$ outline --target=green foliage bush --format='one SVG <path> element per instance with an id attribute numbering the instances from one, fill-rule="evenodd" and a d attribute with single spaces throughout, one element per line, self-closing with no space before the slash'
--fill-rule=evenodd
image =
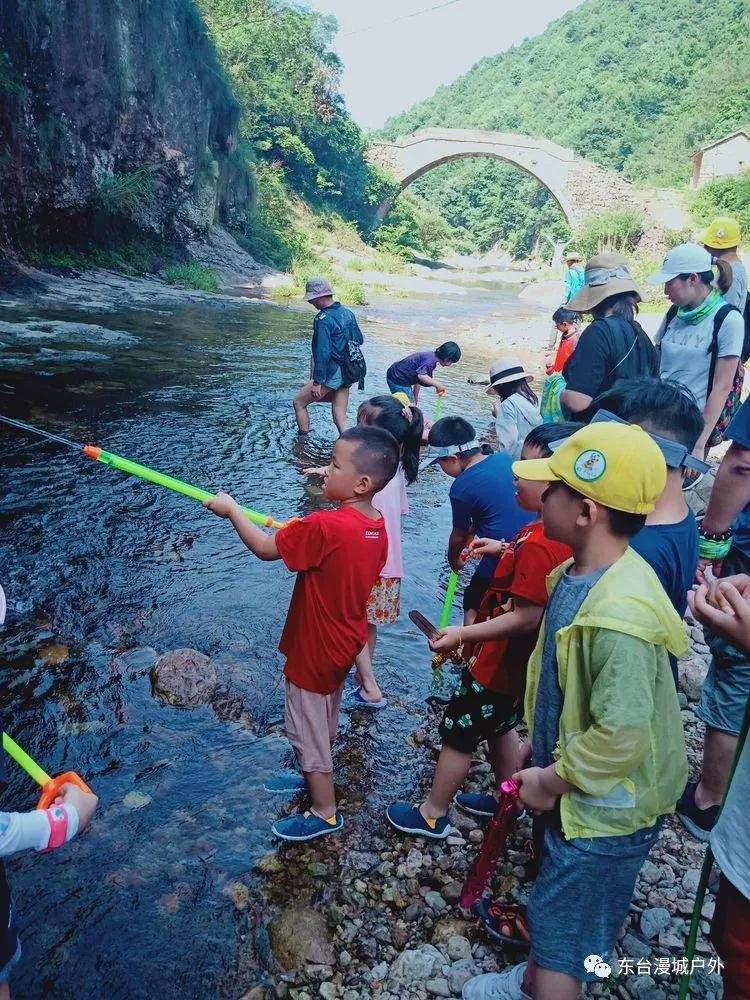
<path id="1" fill-rule="evenodd" d="M 407 191 L 397 197 L 382 225 L 373 234 L 372 242 L 379 250 L 394 257 L 407 257 L 409 251 L 432 258 L 437 258 L 452 247 L 452 234 L 449 223 L 425 200 L 412 192 Z"/>
<path id="2" fill-rule="evenodd" d="M 744 245 L 750 244 L 750 170 L 745 170 L 740 176 L 720 179 L 708 182 L 700 188 L 691 205 L 692 214 L 699 225 L 707 225 L 716 215 L 727 215 L 735 217 L 739 220 Z"/>
<path id="3" fill-rule="evenodd" d="M 331 210 L 354 222 L 365 235 L 372 229 L 378 204 L 392 188 L 392 180 L 365 160 L 365 139 L 346 109 L 340 90 L 341 63 L 330 47 L 336 27 L 335 19 L 283 0 L 198 0 L 242 108 L 241 133 L 260 161 L 275 170 L 280 183 L 303 197 L 318 210 Z M 278 186 L 270 185 L 268 173 L 260 177 L 267 190 L 259 195 L 260 205 L 244 236 L 259 258 L 285 268 L 300 253 L 293 234 L 290 246 L 278 200 Z"/>
<path id="4" fill-rule="evenodd" d="M 645 229 L 644 217 L 639 213 L 631 210 L 611 210 L 585 220 L 576 234 L 576 243 L 585 257 L 604 251 L 614 250 L 625 252 L 634 250 Z"/>
<path id="5" fill-rule="evenodd" d="M 196 262 L 191 262 L 170 266 L 164 273 L 164 280 L 169 284 L 177 285 L 202 291 L 215 293 L 220 289 L 219 281 L 215 271 Z"/>
<path id="6" fill-rule="evenodd" d="M 154 201 L 156 194 L 152 166 L 143 166 L 132 172 L 106 174 L 99 183 L 94 198 L 94 209 L 106 216 L 131 220 L 136 220 L 140 212 L 145 209 Z"/>

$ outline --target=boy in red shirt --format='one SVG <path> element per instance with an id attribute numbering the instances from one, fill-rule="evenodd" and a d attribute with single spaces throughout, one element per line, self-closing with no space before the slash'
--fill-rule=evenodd
<path id="1" fill-rule="evenodd" d="M 536 642 L 539 625 L 547 602 L 546 578 L 553 569 L 571 556 L 571 550 L 565 545 L 546 538 L 540 518 L 521 529 L 510 544 L 490 539 L 475 539 L 470 548 L 476 555 L 501 555 L 475 624 L 444 629 L 440 638 L 429 644 L 432 651 L 447 652 L 470 642 L 472 655 L 447 706 L 439 730 L 443 743 L 428 798 L 419 806 L 397 801 L 387 808 L 388 821 L 401 832 L 443 840 L 452 832 L 446 816 L 452 800 L 466 811 L 481 816 L 493 816 L 498 804 L 494 796 L 469 793 L 456 794 L 468 774 L 473 752 L 482 740 L 487 740 L 498 784 L 517 770 L 518 742 L 515 728 L 522 718 L 527 663 Z M 564 439 L 582 427 L 578 423 L 539 425 L 525 439 L 522 456 L 550 457 L 550 444 Z M 525 510 L 540 512 L 543 485 L 517 479 L 517 503 Z"/>
<path id="2" fill-rule="evenodd" d="M 287 568 L 298 573 L 279 648 L 285 656 L 285 719 L 287 734 L 295 750 L 304 780 L 298 775 L 282 775 L 266 784 L 266 790 L 284 794 L 308 787 L 311 799 L 310 812 L 292 815 L 273 823 L 272 832 L 283 840 L 303 841 L 342 830 L 344 818 L 336 812 L 331 745 L 337 733 L 339 705 L 346 676 L 367 639 L 367 601 L 387 557 L 387 536 L 383 518 L 370 501 L 396 473 L 400 457 L 398 444 L 389 432 L 375 426 L 359 426 L 344 432 L 336 442 L 323 482 L 326 498 L 339 504 L 336 510 L 317 512 L 289 523 L 271 536 L 249 522 L 234 498 L 222 493 L 204 504 L 217 515 L 229 519 L 245 545 L 261 560 L 283 560 Z"/>

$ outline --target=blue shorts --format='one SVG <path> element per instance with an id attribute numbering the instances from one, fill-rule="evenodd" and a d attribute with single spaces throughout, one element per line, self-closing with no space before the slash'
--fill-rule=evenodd
<path id="1" fill-rule="evenodd" d="M 337 390 L 343 387 L 343 379 L 341 367 L 339 365 L 330 377 L 326 380 L 325 385 L 329 390 Z"/>
<path id="2" fill-rule="evenodd" d="M 412 403 L 414 402 L 414 386 L 406 386 L 393 382 L 388 378 L 386 378 L 389 390 L 392 394 L 398 392 L 402 392 L 406 394 Z"/>
<path id="3" fill-rule="evenodd" d="M 712 658 L 707 675 L 704 681 L 700 700 L 694 712 L 707 726 L 734 736 L 739 735 L 750 693 L 750 663 L 746 655 L 720 638 L 714 638 L 711 642 Z"/>
<path id="4" fill-rule="evenodd" d="M 630 906 L 638 874 L 658 836 L 659 823 L 651 827 L 626 836 L 566 839 L 558 828 L 547 824 L 539 872 L 531 891 L 527 911 L 531 940 L 531 957 L 543 968 L 564 973 L 583 981 L 598 982 L 600 977 L 586 971 L 584 961 L 589 955 L 598 955 L 608 962 L 619 936 Z"/>

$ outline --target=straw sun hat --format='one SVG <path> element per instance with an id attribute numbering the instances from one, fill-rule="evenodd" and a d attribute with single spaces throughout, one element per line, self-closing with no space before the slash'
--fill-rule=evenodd
<path id="1" fill-rule="evenodd" d="M 486 391 L 487 395 L 496 395 L 496 387 L 525 378 L 529 382 L 533 382 L 533 376 L 527 373 L 522 362 L 516 358 L 509 357 L 500 359 L 492 363 L 489 370 L 490 384 Z"/>
<path id="2" fill-rule="evenodd" d="M 635 294 L 640 302 L 640 296 L 629 271 L 627 259 L 618 252 L 605 252 L 593 256 L 587 261 L 585 269 L 585 285 L 564 307 L 569 310 L 584 313 L 589 312 L 604 300 L 612 296 L 628 292 Z"/>

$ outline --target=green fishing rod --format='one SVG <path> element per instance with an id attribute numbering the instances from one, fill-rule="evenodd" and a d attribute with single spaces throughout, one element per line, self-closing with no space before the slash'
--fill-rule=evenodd
<path id="1" fill-rule="evenodd" d="M 42 437 L 72 449 L 91 459 L 129 475 L 162 487 L 201 502 L 214 499 L 215 494 L 191 485 L 173 477 L 93 445 L 81 445 L 68 439 L 40 429 L 24 422 L 0 415 L 1 422 L 27 433 Z M 243 506 L 244 513 L 251 522 L 259 526 L 276 529 L 283 527 L 285 523 Z"/>

